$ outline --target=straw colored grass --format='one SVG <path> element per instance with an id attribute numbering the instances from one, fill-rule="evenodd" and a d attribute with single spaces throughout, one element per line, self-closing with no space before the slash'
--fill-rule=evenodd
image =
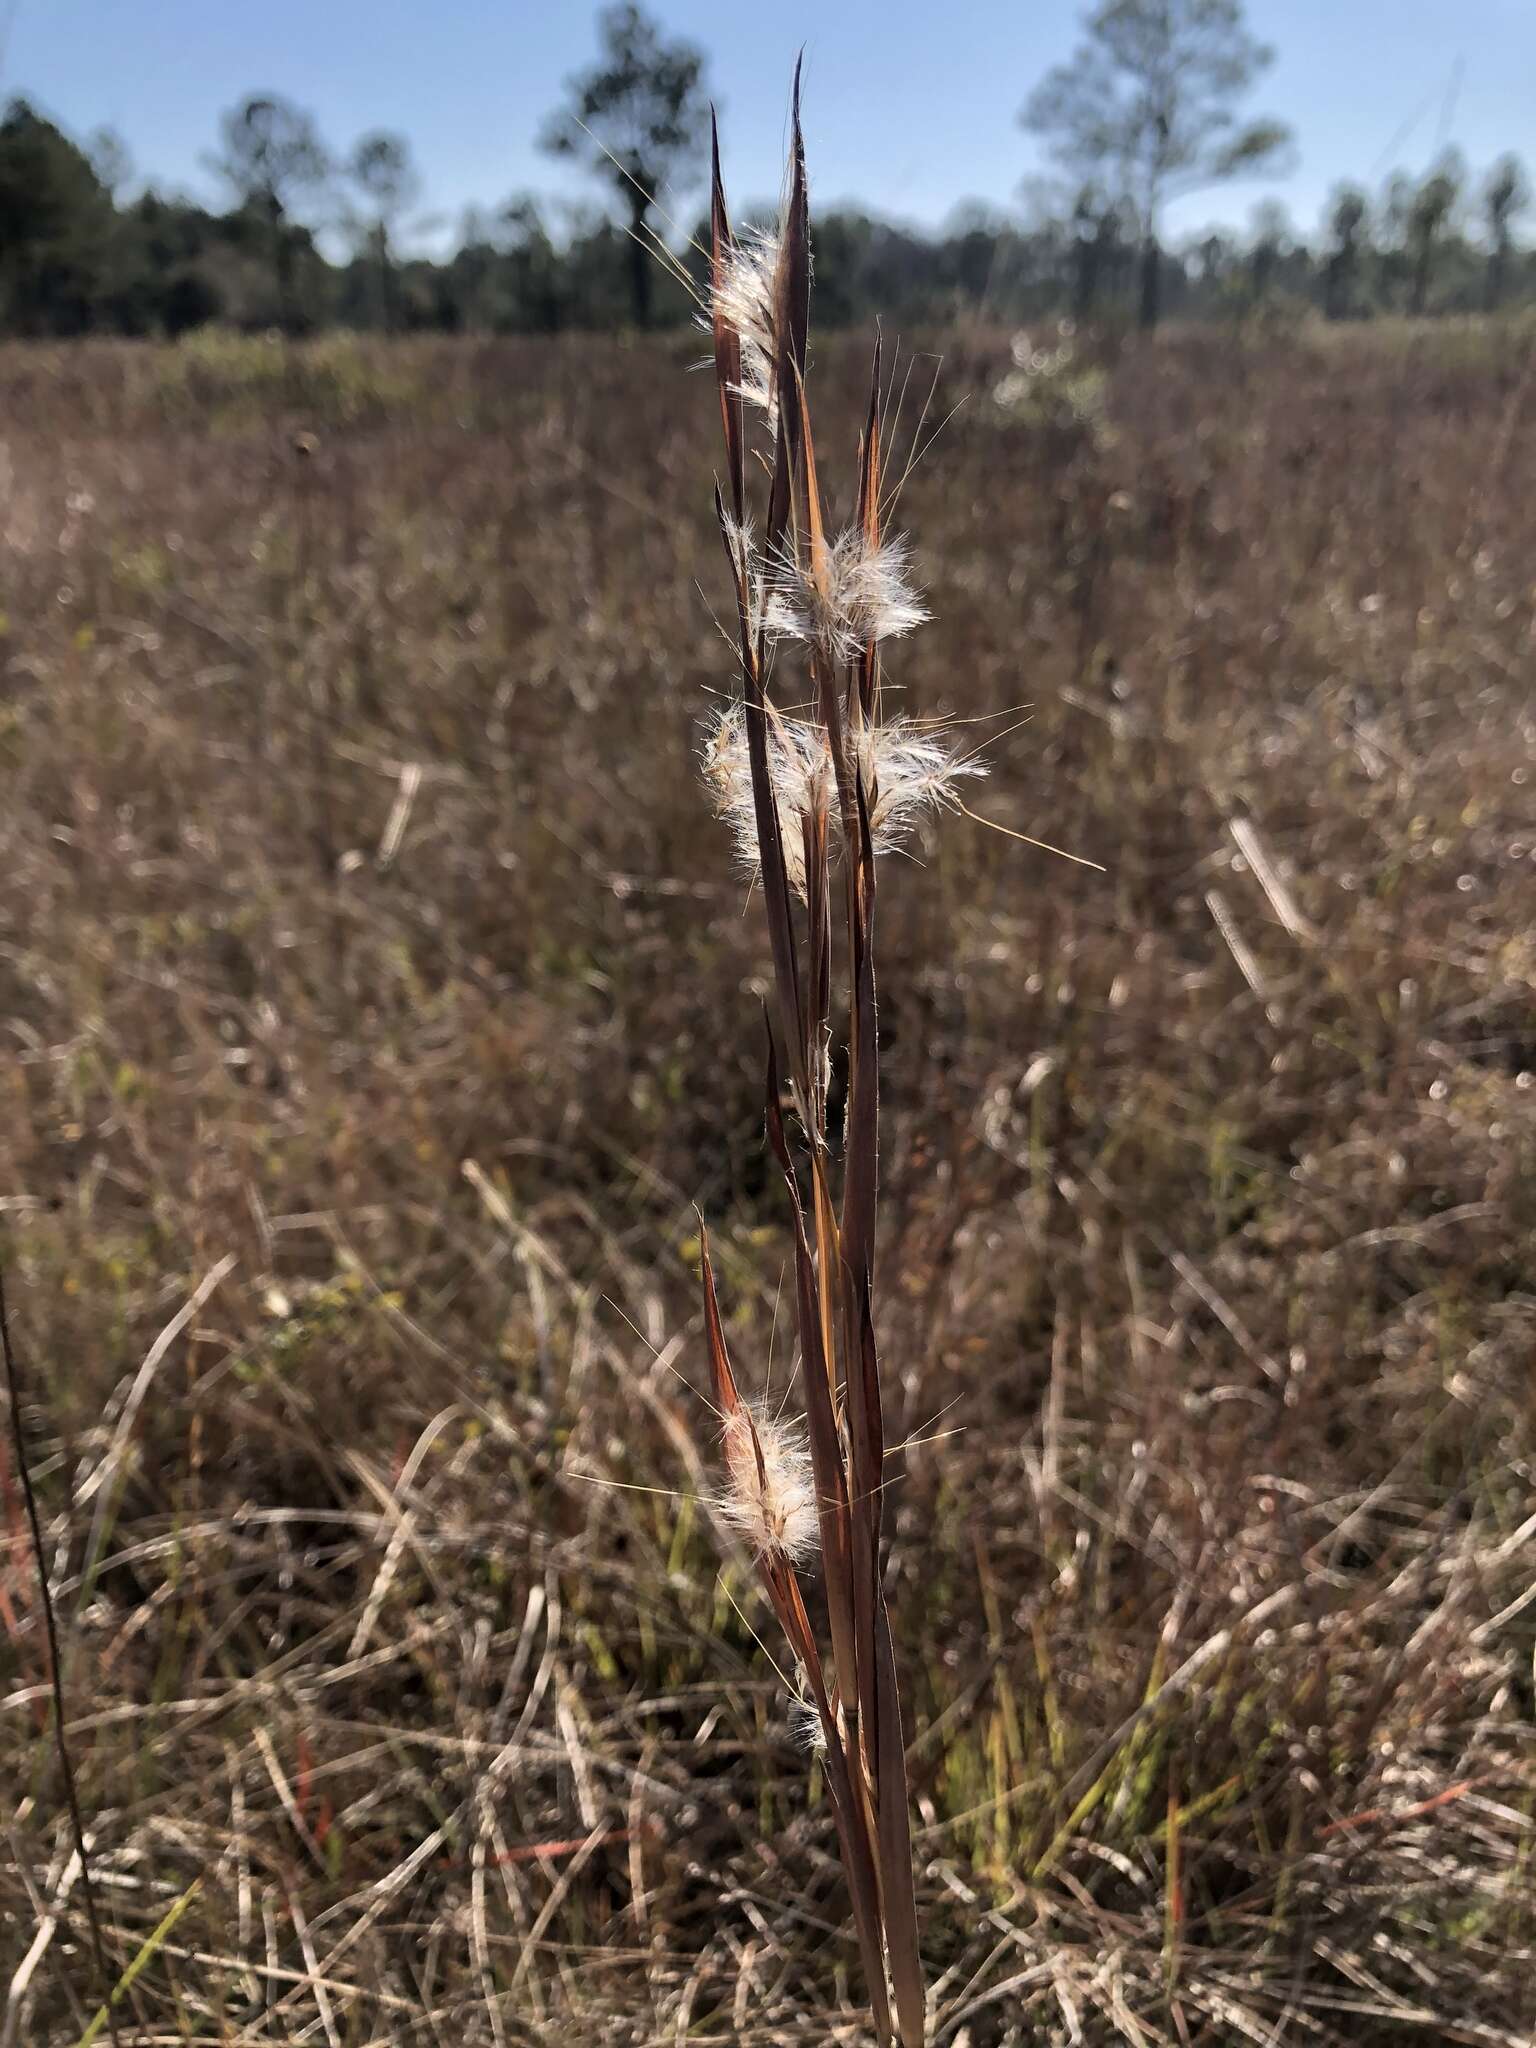
<path id="1" fill-rule="evenodd" d="M 787 1714 L 783 1642 L 750 1551 L 722 1555 L 698 1215 L 707 1217 L 722 1349 L 772 1417 L 790 1384 L 799 1250 L 788 1181 L 764 1143 L 764 1004 L 780 1009 L 762 887 L 737 872 L 697 768 L 737 662 L 709 615 L 732 576 L 701 480 L 718 469 L 721 412 L 683 347 L 575 342 L 351 349 L 345 404 L 275 418 L 161 349 L 0 350 L 6 582 L 0 721 L 0 1224 L 79 1789 L 125 2042 L 483 2047 L 873 2042 L 869 1984 L 844 1874 L 832 1773 Z M 888 647 L 887 709 L 991 742 L 972 808 L 1106 866 L 1080 869 L 946 813 L 879 858 L 880 1254 L 872 1300 L 888 1458 L 880 1572 L 901 1699 L 927 2037 L 942 2048 L 1041 2042 L 1526 2047 L 1532 2034 L 1536 1067 L 1531 1012 L 1533 389 L 1529 335 L 1494 328 L 1235 345 L 1193 334 L 1091 356 L 1097 405 L 1018 407 L 1009 335 L 948 334 L 929 421 L 958 412 L 899 500 L 933 622 Z M 16 1473 L 0 1467 L 0 2010 L 15 2042 L 74 2045 L 97 2021 L 87 1924 L 50 1729 L 48 1664 Z M 855 512 L 873 336 L 812 352 L 817 457 Z M 934 368 L 886 338 L 893 448 L 907 449 Z M 834 1054 L 824 1090 L 829 1147 L 852 1131 L 850 1075 Z M 786 1147 L 802 1146 L 792 1033 L 775 1053 Z M 802 1596 L 835 1678 L 823 1569 Z M 828 865 L 839 962 L 852 862 Z M 781 640 L 772 682 L 806 675 L 802 641 Z M 815 1186 L 791 1150 L 815 1260 Z"/>

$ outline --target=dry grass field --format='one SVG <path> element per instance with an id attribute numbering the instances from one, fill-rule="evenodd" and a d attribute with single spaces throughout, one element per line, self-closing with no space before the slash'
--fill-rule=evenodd
<path id="1" fill-rule="evenodd" d="M 183 345 L 1 351 L 0 1244 L 65 1661 L 70 1726 L 124 2043 L 482 2048 L 863 2042 L 860 1976 L 824 1788 L 795 1744 L 748 1562 L 725 1565 L 711 1511 L 696 1207 L 707 1217 L 736 1359 L 759 1386 L 787 1381 L 786 1215 L 762 1142 L 762 927 L 699 782 L 702 723 L 733 674 L 710 493 L 720 420 L 697 340 L 306 345 L 205 337 Z M 980 331 L 921 338 L 896 443 L 952 414 L 900 500 L 935 622 L 891 655 L 891 690 L 968 722 L 991 767 L 967 798 L 990 818 L 1103 863 L 1101 874 L 952 816 L 882 906 L 883 1358 L 893 1409 L 887 1586 L 909 1726 L 918 1894 L 934 2042 L 1529 2048 L 1536 2021 L 1536 345 L 1530 326 L 1441 326 L 1320 334 L 1182 333 L 1097 354 Z M 38 1592 L 10 1453 L 0 1468 L 0 2044 L 105 2042 L 51 1728 Z M 819 347 L 812 376 L 827 473 L 851 475 L 869 348 L 854 337 Z"/>

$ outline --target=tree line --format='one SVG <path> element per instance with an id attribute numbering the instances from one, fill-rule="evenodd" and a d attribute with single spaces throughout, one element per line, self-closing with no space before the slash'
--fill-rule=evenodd
<path id="1" fill-rule="evenodd" d="M 598 60 L 575 79 L 539 137 L 546 150 L 584 162 L 610 202 L 554 215 L 531 193 L 465 212 L 452 251 L 436 257 L 402 252 L 422 188 L 407 138 L 376 130 L 338 155 L 306 112 L 276 94 L 254 94 L 222 116 L 210 164 L 227 202 L 213 207 L 146 189 L 134 195 L 126 148 L 107 130 L 78 141 L 22 98 L 0 116 L 0 328 L 18 336 L 175 335 L 216 320 L 246 329 L 525 332 L 679 324 L 692 315 L 705 223 L 681 246 L 659 211 L 698 185 L 709 135 L 706 57 L 694 44 L 671 38 L 635 4 L 598 16 Z M 1536 255 L 1517 238 L 1532 195 L 1520 161 L 1505 155 L 1478 179 L 1456 151 L 1445 151 L 1424 175 L 1396 174 L 1377 192 L 1340 185 L 1316 234 L 1301 235 L 1274 201 L 1257 206 L 1247 232 L 1217 231 L 1169 249 L 1162 221 L 1169 201 L 1237 176 L 1287 168 L 1293 141 L 1281 122 L 1240 119 L 1240 107 L 1273 55 L 1248 33 L 1239 0 L 1103 0 L 1086 15 L 1080 47 L 1027 97 L 1019 122 L 1044 143 L 1053 172 L 1028 184 L 1022 211 L 971 203 L 930 234 L 846 208 L 818 218 L 818 312 L 825 324 L 856 323 L 878 310 L 910 325 L 976 312 L 1007 320 L 1069 315 L 1082 322 L 1224 317 L 1314 306 L 1332 320 L 1484 310 L 1536 300 Z"/>

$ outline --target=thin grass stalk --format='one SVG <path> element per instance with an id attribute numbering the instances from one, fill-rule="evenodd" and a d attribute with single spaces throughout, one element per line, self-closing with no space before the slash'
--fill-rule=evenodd
<path id="1" fill-rule="evenodd" d="M 908 1790 L 894 1653 L 880 1572 L 884 1492 L 884 1419 L 872 1300 L 878 1205 L 879 1068 L 875 960 L 876 867 L 869 811 L 877 792 L 866 787 L 855 747 L 857 845 L 850 843 L 845 861 L 849 960 L 849 1080 L 841 1236 L 854 1546 L 854 1595 L 862 1714 L 874 1766 L 877 1818 L 890 1967 L 902 2037 L 922 2039 L 924 2006 L 912 1864 Z M 880 346 L 877 339 L 872 368 L 869 410 L 861 447 L 858 522 L 870 555 L 880 548 Z M 854 729 L 872 728 L 878 716 L 880 661 L 878 641 L 870 639 L 850 666 L 848 700 Z"/>
<path id="2" fill-rule="evenodd" d="M 5 1288 L 4 1262 L 0 1259 L 0 1356 L 3 1360 L 13 1457 L 20 1481 L 43 1618 L 53 1716 L 53 1736 L 79 1867 L 99 1998 L 112 2048 L 121 2048 L 113 2006 L 117 1988 L 108 1964 L 69 1741 L 60 1647 L 54 1606 L 47 1570 L 40 1516 L 32 1479 L 21 1409 L 20 1376 L 12 1341 Z"/>
<path id="3" fill-rule="evenodd" d="M 779 1101 L 777 1074 L 770 1044 L 765 1100 L 768 1141 L 785 1177 L 793 1223 L 796 1278 L 796 1317 L 801 1349 L 801 1377 L 820 1517 L 824 1584 L 839 1701 L 845 1718 L 857 1708 L 857 1665 L 850 1572 L 850 1510 L 836 1399 L 835 1361 L 827 1347 L 833 1333 L 826 1312 L 826 1291 L 821 1281 L 825 1269 L 813 1258 L 805 1227 L 804 1213 Z"/>

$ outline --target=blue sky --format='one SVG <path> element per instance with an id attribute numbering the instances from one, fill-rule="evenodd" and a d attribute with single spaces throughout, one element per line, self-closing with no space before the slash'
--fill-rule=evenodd
<path id="1" fill-rule="evenodd" d="M 424 178 L 424 210 L 451 224 L 468 202 L 494 203 L 517 189 L 574 197 L 593 191 L 576 170 L 540 154 L 534 139 L 565 78 L 594 52 L 593 7 L 557 0 L 292 0 L 0 0 L 0 92 L 28 94 L 76 134 L 110 123 L 126 138 L 141 179 L 204 193 L 214 190 L 204 165 L 220 110 L 253 89 L 277 90 L 309 108 L 338 148 L 372 126 L 398 127 L 411 137 Z M 1041 158 L 1015 117 L 1033 82 L 1072 47 L 1082 9 L 1077 0 L 983 0 L 944 7 L 901 0 L 783 0 L 770 10 L 661 0 L 653 8 L 671 32 L 691 36 L 710 50 L 710 79 L 721 106 L 729 188 L 742 202 L 776 190 L 790 66 L 798 43 L 806 50 L 806 124 L 815 199 L 823 205 L 850 198 L 892 215 L 932 225 L 968 196 L 1008 205 Z M 1241 224 L 1260 197 L 1282 198 L 1303 229 L 1314 224 L 1331 184 L 1345 175 L 1375 181 L 1397 166 L 1420 170 L 1444 141 L 1458 143 L 1478 170 L 1502 150 L 1536 142 L 1536 0 L 1249 0 L 1250 23 L 1278 52 L 1249 107 L 1292 122 L 1300 160 L 1292 176 L 1189 198 L 1171 216 L 1175 232 L 1219 219 Z"/>

